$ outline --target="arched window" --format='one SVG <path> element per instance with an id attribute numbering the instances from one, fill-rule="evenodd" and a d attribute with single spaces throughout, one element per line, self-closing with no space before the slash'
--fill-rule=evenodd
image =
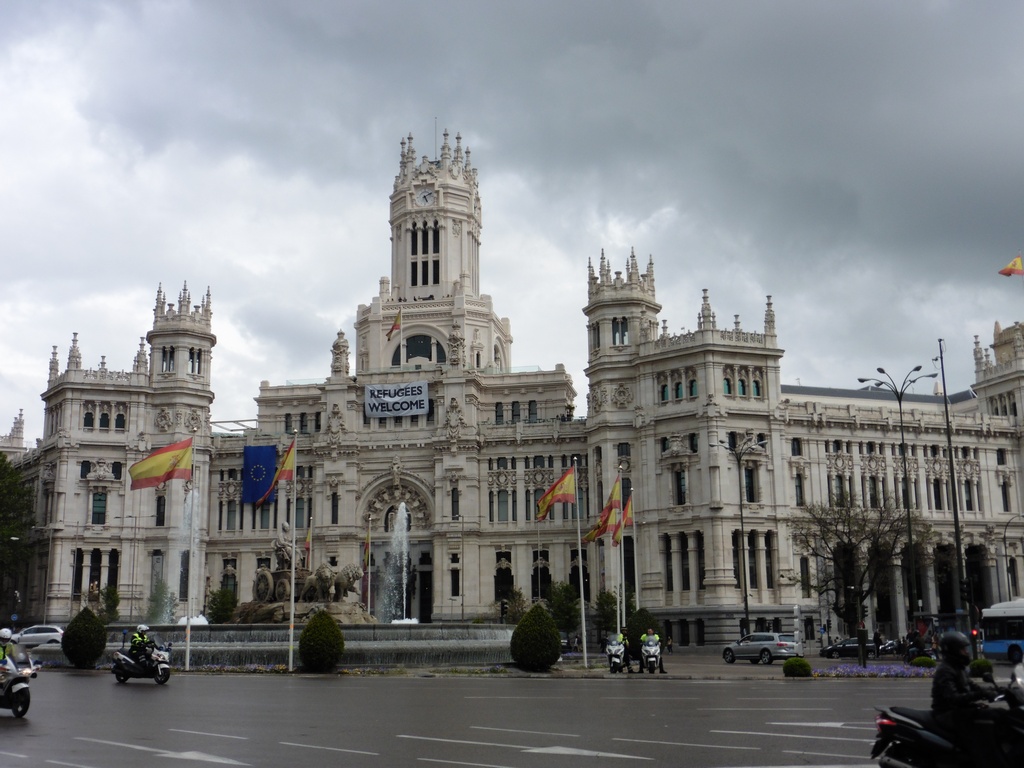
<path id="1" fill-rule="evenodd" d="M 666 383 L 660 386 L 660 398 L 663 402 L 669 400 L 669 387 Z"/>
<path id="2" fill-rule="evenodd" d="M 83 426 L 88 429 L 95 427 L 95 415 L 91 412 L 86 412 L 84 415 Z"/>
<path id="3" fill-rule="evenodd" d="M 110 429 L 110 417 L 109 413 L 100 413 L 99 425 L 100 429 Z"/>
<path id="4" fill-rule="evenodd" d="M 682 382 L 676 382 L 674 385 L 674 399 L 682 399 L 683 395 L 683 387 Z"/>
<path id="5" fill-rule="evenodd" d="M 504 424 L 504 406 L 502 402 L 497 402 L 495 405 L 495 424 Z"/>
<path id="6" fill-rule="evenodd" d="M 432 254 L 440 254 L 440 228 L 437 220 L 435 220 L 433 224 L 432 235 Z M 435 279 L 434 281 L 435 285 L 439 280 Z M 434 264 L 437 264 L 436 260 Z"/>
<path id="7" fill-rule="evenodd" d="M 738 388 L 737 394 L 740 396 L 747 396 L 747 385 L 746 380 L 742 379 L 738 379 Z"/>
<path id="8" fill-rule="evenodd" d="M 418 244 L 419 240 L 417 227 L 416 223 L 413 223 L 410 235 L 411 251 L 411 255 L 414 256 L 418 255 Z M 413 263 L 412 276 L 412 285 L 416 286 L 416 272 L 417 272 L 415 263 Z"/>
<path id="9" fill-rule="evenodd" d="M 754 397 L 759 398 L 761 397 L 761 385 L 760 381 L 756 379 L 752 381 L 752 393 Z"/>
<path id="10" fill-rule="evenodd" d="M 723 381 L 723 393 L 727 395 L 732 395 L 732 380 L 726 377 Z"/>
<path id="11" fill-rule="evenodd" d="M 698 396 L 698 384 L 696 379 L 690 379 L 688 385 L 689 397 L 693 398 Z"/>
<path id="12" fill-rule="evenodd" d="M 126 418 L 124 414 L 117 414 L 115 417 L 115 429 L 120 430 L 124 430 L 126 427 Z"/>

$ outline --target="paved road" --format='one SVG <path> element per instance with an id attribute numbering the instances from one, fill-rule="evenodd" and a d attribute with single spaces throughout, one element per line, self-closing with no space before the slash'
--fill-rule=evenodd
<path id="1" fill-rule="evenodd" d="M 137 681 L 118 686 L 108 672 L 45 671 L 33 682 L 31 711 L 23 721 L 0 711 L 0 768 L 33 768 L 41 764 L 104 768 L 109 766 L 164 765 L 163 758 L 176 758 L 174 765 L 209 764 L 261 766 L 330 765 L 385 767 L 427 764 L 497 768 L 578 768 L 606 755 L 622 765 L 718 767 L 793 766 L 868 766 L 875 704 L 927 706 L 929 682 L 917 680 L 785 680 L 779 675 L 761 680 L 688 680 L 667 676 L 625 675 L 593 679 L 470 675 L 446 677 L 389 676 L 175 675 L 167 686 Z"/>

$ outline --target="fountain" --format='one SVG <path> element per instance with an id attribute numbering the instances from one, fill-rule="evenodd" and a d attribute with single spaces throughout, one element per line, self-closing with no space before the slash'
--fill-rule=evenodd
<path id="1" fill-rule="evenodd" d="M 386 623 L 405 623 L 407 618 L 406 611 L 408 591 L 409 547 L 409 512 L 404 501 L 399 504 L 393 518 L 389 551 L 385 559 L 386 571 L 384 577 L 382 603 L 380 613 L 381 620 Z"/>

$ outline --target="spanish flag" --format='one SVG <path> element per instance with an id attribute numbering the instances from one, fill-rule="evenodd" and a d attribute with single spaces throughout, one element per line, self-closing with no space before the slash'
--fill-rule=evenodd
<path id="1" fill-rule="evenodd" d="M 610 530 L 618 530 L 618 512 L 621 508 L 621 476 L 617 476 L 607 502 L 597 522 L 583 538 L 584 541 L 592 542 Z"/>
<path id="2" fill-rule="evenodd" d="M 295 438 L 292 442 L 278 467 L 270 487 L 263 496 L 256 502 L 255 507 L 258 508 L 262 506 L 272 494 L 281 480 L 293 480 L 294 476 L 295 460 Z"/>
<path id="3" fill-rule="evenodd" d="M 130 466 L 128 471 L 131 478 L 130 490 L 154 487 L 174 478 L 189 480 L 192 475 L 193 451 L 193 437 L 157 450 L 145 458 Z"/>
<path id="4" fill-rule="evenodd" d="M 1024 265 L 1021 254 L 1018 254 L 1005 268 L 999 270 L 999 274 L 1005 276 L 1024 275 Z"/>
<path id="5" fill-rule="evenodd" d="M 632 492 L 626 502 L 624 509 L 621 523 L 616 528 L 613 534 L 612 541 L 613 546 L 618 546 L 621 542 L 624 527 L 633 525 Z"/>
<path id="6" fill-rule="evenodd" d="M 537 511 L 536 520 L 541 521 L 547 518 L 552 506 L 557 502 L 570 503 L 575 503 L 576 497 L 575 466 L 568 469 L 540 498 L 537 503 Z"/>
<path id="7" fill-rule="evenodd" d="M 386 338 L 389 342 L 391 339 L 393 334 L 401 329 L 402 321 L 402 314 L 400 308 L 397 314 L 390 329 L 386 334 Z"/>

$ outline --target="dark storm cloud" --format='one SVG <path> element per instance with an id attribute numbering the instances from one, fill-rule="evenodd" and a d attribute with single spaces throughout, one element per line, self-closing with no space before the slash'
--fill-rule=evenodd
<path id="1" fill-rule="evenodd" d="M 91 349 L 129 366 L 158 282 L 174 296 L 187 279 L 194 296 L 211 284 L 219 340 L 214 374 L 219 418 L 249 417 L 258 382 L 326 376 L 330 344 L 339 327 L 349 334 L 357 305 L 369 302 L 389 268 L 388 197 L 397 168 L 400 139 L 412 131 L 418 154 L 434 155 L 441 130 L 459 131 L 479 170 L 484 208 L 482 287 L 513 323 L 515 364 L 566 365 L 583 393 L 585 265 L 604 251 L 619 270 L 634 246 L 643 265 L 652 254 L 669 331 L 692 327 L 706 287 L 721 326 L 761 327 L 766 294 L 774 295 L 786 380 L 844 387 L 879 364 L 898 369 L 930 360 L 939 335 L 948 338 L 951 387 L 963 389 L 973 375 L 972 336 L 988 344 L 993 322 L 1016 320 L 1020 289 L 994 274 L 1024 245 L 1017 208 L 1024 193 L 1019 127 L 1024 121 L 1024 58 L 1018 40 L 1024 9 L 1017 3 L 619 2 L 219 2 L 8 3 L 0 31 L 0 94 L 8 108 L 0 120 L 0 235 L 15 267 L 8 283 L 41 304 L 37 322 L 3 357 L 20 361 L 13 391 L 0 404 L 0 427 L 20 407 L 34 420 L 51 343 L 64 350 L 73 330 L 88 329 Z M 0 319 L 20 317 L 22 308 L 0 298 Z M 551 325 L 565 327 L 567 344 L 551 346 Z M 562 286 L 555 303 L 545 285 Z"/>

